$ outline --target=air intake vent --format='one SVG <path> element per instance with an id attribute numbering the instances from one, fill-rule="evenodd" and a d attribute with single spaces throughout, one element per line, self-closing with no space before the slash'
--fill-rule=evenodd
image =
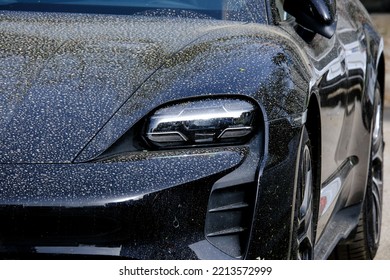
<path id="1" fill-rule="evenodd" d="M 216 247 L 225 253 L 236 258 L 242 258 L 246 251 L 250 232 L 254 206 L 256 195 L 256 187 L 254 183 L 246 184 L 216 189 L 211 193 L 209 203 L 205 229 L 206 239 Z"/>

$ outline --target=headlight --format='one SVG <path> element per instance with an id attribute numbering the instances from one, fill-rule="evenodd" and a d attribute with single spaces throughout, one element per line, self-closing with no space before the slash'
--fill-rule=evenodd
<path id="1" fill-rule="evenodd" d="M 221 143 L 229 143 L 234 144 L 243 142 L 251 136 L 255 129 L 255 119 L 256 107 L 251 103 L 247 101 L 239 99 L 224 99 L 210 99 L 186 102 L 173 105 L 159 109 L 152 114 L 146 123 L 145 136 L 153 145 L 160 147 L 168 147 L 209 145 Z"/>

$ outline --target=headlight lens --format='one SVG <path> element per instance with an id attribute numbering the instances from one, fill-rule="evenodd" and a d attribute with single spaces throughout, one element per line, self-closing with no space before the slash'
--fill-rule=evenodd
<path id="1" fill-rule="evenodd" d="M 184 102 L 159 109 L 149 118 L 146 124 L 145 135 L 148 140 L 154 145 L 160 147 L 169 147 L 209 145 L 221 143 L 241 143 L 249 138 L 255 130 L 255 119 L 256 107 L 251 103 L 247 101 L 239 99 L 210 99 Z"/>

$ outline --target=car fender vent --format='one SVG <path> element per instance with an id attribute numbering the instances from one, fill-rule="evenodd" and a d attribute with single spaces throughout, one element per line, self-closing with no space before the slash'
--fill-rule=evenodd
<path id="1" fill-rule="evenodd" d="M 209 209 L 209 211 L 210 213 L 217 212 L 227 211 L 232 210 L 241 209 L 249 207 L 249 205 L 248 203 L 238 202 L 240 203 L 236 203 L 225 206 L 220 207 L 212 209 Z"/>
<path id="2" fill-rule="evenodd" d="M 244 228 L 238 227 L 236 228 L 232 228 L 220 231 L 218 232 L 210 233 L 206 236 L 209 237 L 222 236 L 227 235 L 238 234 L 243 232 L 247 230 Z"/>
<path id="3" fill-rule="evenodd" d="M 224 187 L 219 187 L 213 190 L 210 195 L 205 228 L 205 235 L 208 241 L 223 252 L 235 258 L 242 258 L 247 249 L 252 221 L 257 188 L 255 183 L 248 183 L 239 185 Z"/>

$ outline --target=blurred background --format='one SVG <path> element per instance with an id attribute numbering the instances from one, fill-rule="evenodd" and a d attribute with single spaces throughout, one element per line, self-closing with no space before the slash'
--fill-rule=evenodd
<path id="1" fill-rule="evenodd" d="M 360 0 L 362 2 L 370 13 L 373 21 L 377 28 L 384 38 L 386 71 L 385 101 L 384 124 L 384 128 L 385 140 L 387 144 L 385 151 L 384 170 L 384 193 L 382 225 L 381 243 L 377 254 L 376 259 L 386 260 L 390 260 L 390 184 L 390 128 L 390 0 Z"/>

